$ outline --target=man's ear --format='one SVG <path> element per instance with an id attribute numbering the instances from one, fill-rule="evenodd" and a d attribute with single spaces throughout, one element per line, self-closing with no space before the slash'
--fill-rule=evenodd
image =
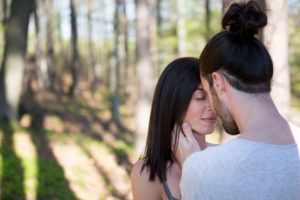
<path id="1" fill-rule="evenodd" d="M 213 86 L 215 90 L 219 97 L 221 94 L 225 89 L 225 82 L 226 82 L 225 78 L 223 74 L 219 72 L 213 72 L 212 75 L 213 82 Z"/>

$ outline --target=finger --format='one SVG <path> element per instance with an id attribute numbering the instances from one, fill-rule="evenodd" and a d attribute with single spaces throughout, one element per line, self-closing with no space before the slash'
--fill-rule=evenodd
<path id="1" fill-rule="evenodd" d="M 184 134 L 186 137 L 188 142 L 190 143 L 194 141 L 195 139 L 193 135 L 192 130 L 188 122 L 184 122 L 182 127 Z"/>
<path id="2" fill-rule="evenodd" d="M 178 136 L 176 136 L 177 126 L 177 125 L 176 123 L 173 127 L 173 129 L 171 133 L 171 138 L 172 136 L 171 143 L 173 152 L 175 149 L 175 144 L 177 140 Z"/>
<path id="3" fill-rule="evenodd" d="M 181 130 L 178 134 L 178 145 L 185 146 L 189 146 L 189 142 L 187 138 Z"/>
<path id="4" fill-rule="evenodd" d="M 171 138 L 171 148 L 174 153 L 176 149 L 176 147 L 175 149 L 176 145 L 175 142 L 176 144 L 176 136 L 174 131 L 172 131 Z"/>

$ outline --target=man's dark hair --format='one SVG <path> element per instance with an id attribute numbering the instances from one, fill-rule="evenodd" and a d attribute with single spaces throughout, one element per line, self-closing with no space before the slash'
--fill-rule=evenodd
<path id="1" fill-rule="evenodd" d="M 271 81 L 273 74 L 273 65 L 272 60 L 266 48 L 254 35 L 267 24 L 267 17 L 256 2 L 251 1 L 247 3 L 236 3 L 232 4 L 222 19 L 222 26 L 224 30 L 217 34 L 208 42 L 200 56 L 199 60 L 200 66 L 201 76 L 208 80 L 208 82 L 212 88 L 212 73 L 218 71 L 223 74 L 232 87 L 248 93 L 262 93 L 271 91 Z"/>

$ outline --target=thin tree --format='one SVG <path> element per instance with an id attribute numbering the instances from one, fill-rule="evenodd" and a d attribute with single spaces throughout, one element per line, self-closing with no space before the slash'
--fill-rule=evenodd
<path id="1" fill-rule="evenodd" d="M 96 88 L 97 79 L 95 71 L 95 62 L 94 49 L 92 37 L 92 18 L 91 20 L 92 12 L 92 0 L 87 0 L 87 6 L 88 10 L 87 14 L 88 24 L 88 38 L 89 56 L 88 58 L 89 62 L 89 82 L 92 90 L 93 92 Z"/>
<path id="2" fill-rule="evenodd" d="M 124 53 L 125 59 L 124 63 L 125 79 L 124 83 L 126 88 L 125 90 L 128 95 L 130 82 L 129 75 L 129 56 L 128 39 L 128 24 L 127 13 L 126 4 L 126 0 L 121 0 L 122 6 L 122 12 L 121 17 L 123 26 L 124 40 Z"/>
<path id="3" fill-rule="evenodd" d="M 157 65 L 157 50 L 158 52 L 157 43 L 157 25 L 156 18 L 155 13 L 156 15 L 156 9 L 155 0 L 149 0 L 149 6 L 151 11 L 150 23 L 150 42 L 151 40 L 150 46 L 151 60 L 154 72 L 155 72 L 155 76 L 157 72 L 158 74 L 159 72 Z"/>
<path id="4" fill-rule="evenodd" d="M 150 13 L 148 2 L 147 0 L 135 0 L 136 8 L 136 45 L 137 43 L 136 49 L 137 61 L 136 59 L 137 77 L 138 97 L 137 101 L 136 112 L 137 123 L 135 148 L 140 154 L 145 144 L 150 113 L 151 108 L 151 104 L 153 93 L 153 86 L 154 80 L 153 73 L 153 69 L 151 65 L 150 42 L 150 29 L 149 25 Z"/>
<path id="5" fill-rule="evenodd" d="M 112 94 L 112 117 L 115 122 L 119 124 L 120 120 L 119 112 L 120 100 L 119 96 L 120 78 L 120 68 L 119 47 L 119 21 L 120 16 L 119 14 L 120 0 L 115 0 L 114 22 L 114 45 L 113 56 L 113 60 L 111 68 L 111 75 L 110 86 Z"/>
<path id="6" fill-rule="evenodd" d="M 41 68 L 41 60 L 42 54 L 41 45 L 41 41 L 40 26 L 39 22 L 38 5 L 38 1 L 36 0 L 34 0 L 34 6 L 33 11 L 35 26 L 35 31 L 36 37 L 35 46 L 36 50 L 35 55 L 36 53 L 35 59 L 36 73 L 38 85 L 38 90 L 39 92 L 43 90 L 46 82 L 44 82 L 43 76 Z"/>
<path id="7" fill-rule="evenodd" d="M 71 32 L 72 44 L 71 42 L 72 50 L 72 73 L 73 81 L 72 85 L 70 89 L 70 94 L 77 96 L 80 92 L 79 83 L 79 78 L 81 65 L 80 62 L 80 58 L 78 50 L 77 41 L 78 37 L 77 30 L 77 20 L 76 7 L 74 1 L 75 0 L 70 0 L 71 18 Z"/>
<path id="8" fill-rule="evenodd" d="M 22 87 L 22 83 L 24 67 L 24 56 L 26 51 L 27 41 L 28 26 L 30 13 L 33 5 L 33 0 L 13 0 L 11 6 L 11 12 L 9 19 L 7 23 L 7 27 L 5 35 L 5 43 L 4 54 L 1 68 L 0 73 L 0 119 L 7 119 L 11 121 L 16 121 L 18 118 L 18 108 L 21 91 Z"/>
<path id="9" fill-rule="evenodd" d="M 178 56 L 181 57 L 185 56 L 186 54 L 186 37 L 185 20 L 185 11 L 184 0 L 177 0 L 177 12 L 178 16 L 177 21 L 177 29 L 178 47 Z"/>
<path id="10" fill-rule="evenodd" d="M 161 0 L 156 0 L 156 21 L 158 33 L 158 36 L 161 37 L 163 36 L 162 30 L 161 26 L 162 28 L 162 23 L 161 8 Z"/>
<path id="11" fill-rule="evenodd" d="M 206 41 L 208 41 L 210 37 L 211 33 L 210 22 L 211 24 L 211 15 L 210 4 L 210 0 L 205 0 L 205 6 L 206 10 L 205 14 L 206 12 L 205 19 L 206 31 L 205 38 L 206 36 Z"/>
<path id="12" fill-rule="evenodd" d="M 46 6 L 47 26 L 47 60 L 48 72 L 49 82 L 47 87 L 52 91 L 55 91 L 55 85 L 54 87 L 55 82 L 56 70 L 55 58 L 54 49 L 53 32 L 52 25 L 53 25 L 52 21 L 53 0 L 46 0 Z"/>
<path id="13" fill-rule="evenodd" d="M 2 13 L 3 11 L 2 16 L 2 21 L 3 25 L 6 25 L 8 19 L 7 10 L 7 0 L 2 0 Z"/>

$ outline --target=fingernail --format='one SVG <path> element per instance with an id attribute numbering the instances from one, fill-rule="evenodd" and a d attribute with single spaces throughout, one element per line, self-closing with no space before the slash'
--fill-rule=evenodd
<path id="1" fill-rule="evenodd" d="M 186 122 L 183 123 L 183 128 L 188 128 L 189 124 Z"/>

